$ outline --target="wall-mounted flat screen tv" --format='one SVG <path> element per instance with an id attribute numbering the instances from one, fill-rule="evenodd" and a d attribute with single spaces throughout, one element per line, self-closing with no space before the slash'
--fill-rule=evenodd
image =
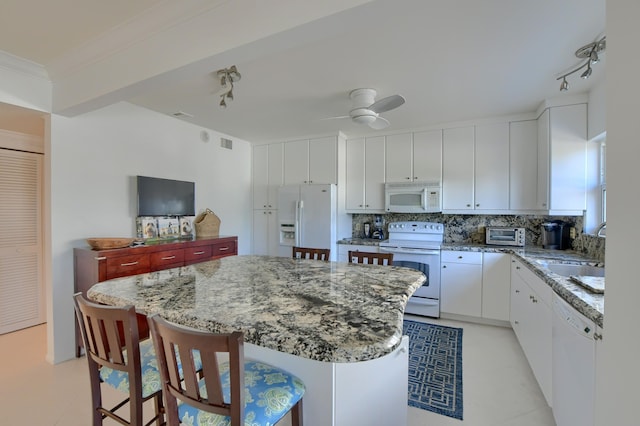
<path id="1" fill-rule="evenodd" d="M 190 182 L 143 176 L 137 176 L 137 184 L 138 216 L 195 216 L 195 182 Z"/>

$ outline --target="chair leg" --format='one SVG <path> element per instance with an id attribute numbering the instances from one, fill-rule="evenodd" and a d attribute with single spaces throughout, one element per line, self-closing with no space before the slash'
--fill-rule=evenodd
<path id="1" fill-rule="evenodd" d="M 163 393 L 159 392 L 154 396 L 154 403 L 155 413 L 157 418 L 156 420 L 156 424 L 157 426 L 161 426 L 165 425 L 164 416 L 165 411 L 164 408 L 163 403 L 162 394 Z"/>
<path id="2" fill-rule="evenodd" d="M 292 426 L 303 426 L 303 418 L 302 403 L 302 399 L 300 399 L 294 406 L 291 410 L 291 422 Z"/>

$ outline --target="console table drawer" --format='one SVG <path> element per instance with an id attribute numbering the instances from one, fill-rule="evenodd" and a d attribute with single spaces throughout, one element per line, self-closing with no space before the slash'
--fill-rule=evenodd
<path id="1" fill-rule="evenodd" d="M 146 254 L 140 254 L 138 255 L 134 255 L 115 257 L 106 259 L 106 279 L 109 279 L 138 274 L 150 272 L 149 256 Z"/>
<path id="2" fill-rule="evenodd" d="M 207 246 L 192 247 L 184 250 L 184 257 L 186 263 L 192 263 L 210 259 L 212 256 L 212 245 L 205 245 Z"/>
<path id="3" fill-rule="evenodd" d="M 214 244 L 212 246 L 212 257 L 220 257 L 229 255 L 233 255 L 237 254 L 236 241 L 227 241 L 229 242 Z"/>
<path id="4" fill-rule="evenodd" d="M 184 262 L 185 255 L 183 249 L 175 249 L 173 250 L 168 250 L 164 251 L 154 252 L 150 254 L 150 258 L 151 270 L 155 271 L 156 270 L 165 269 L 169 267 L 182 266 Z"/>

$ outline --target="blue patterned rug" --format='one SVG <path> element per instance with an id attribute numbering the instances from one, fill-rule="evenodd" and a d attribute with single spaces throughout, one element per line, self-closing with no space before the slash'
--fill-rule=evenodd
<path id="1" fill-rule="evenodd" d="M 408 405 L 461 420 L 463 412 L 462 391 L 462 337 L 463 329 L 424 323 L 408 320 L 404 320 L 403 325 L 404 334 L 409 336 L 409 372 Z"/>

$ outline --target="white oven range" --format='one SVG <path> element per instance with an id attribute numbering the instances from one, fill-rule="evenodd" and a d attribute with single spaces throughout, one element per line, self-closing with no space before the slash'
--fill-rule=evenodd
<path id="1" fill-rule="evenodd" d="M 425 282 L 410 298 L 405 309 L 405 313 L 436 318 L 440 318 L 440 256 L 444 233 L 444 224 L 429 222 L 393 222 L 388 225 L 389 238 L 379 244 L 380 252 L 394 253 L 393 265 L 408 267 L 422 271 L 427 278 Z"/>

